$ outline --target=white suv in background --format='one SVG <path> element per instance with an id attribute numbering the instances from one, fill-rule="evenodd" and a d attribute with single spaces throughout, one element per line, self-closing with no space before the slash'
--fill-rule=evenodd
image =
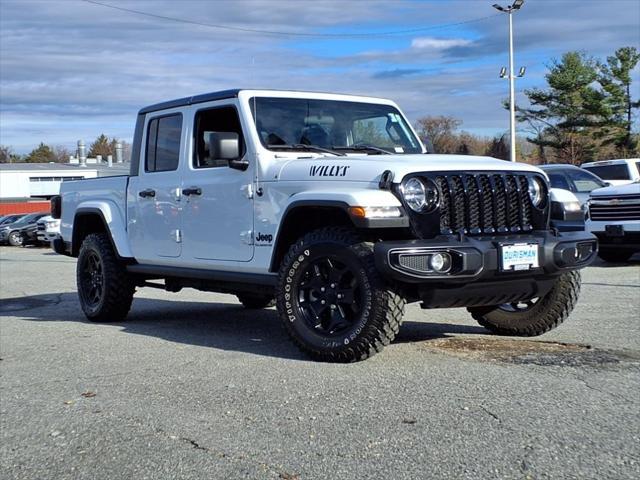
<path id="1" fill-rule="evenodd" d="M 619 159 L 591 162 L 582 164 L 580 167 L 596 175 L 612 185 L 622 185 L 634 182 L 640 179 L 640 158 L 633 158 L 629 159 Z"/>

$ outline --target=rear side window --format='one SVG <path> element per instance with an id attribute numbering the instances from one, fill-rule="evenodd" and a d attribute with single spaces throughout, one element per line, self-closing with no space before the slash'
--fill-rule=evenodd
<path id="1" fill-rule="evenodd" d="M 616 165 L 600 165 L 584 167 L 583 168 L 593 173 L 599 177 L 605 180 L 629 180 L 630 178 L 629 171 L 626 164 L 618 164 Z"/>
<path id="2" fill-rule="evenodd" d="M 551 187 L 560 189 L 571 190 L 571 189 L 563 173 L 551 173 L 547 172 L 550 182 Z"/>
<path id="3" fill-rule="evenodd" d="M 181 134 L 182 126 L 182 114 L 175 114 L 167 116 L 155 118 L 149 121 L 147 135 L 145 166 L 145 171 L 150 172 L 168 171 L 177 170 L 179 162 Z"/>

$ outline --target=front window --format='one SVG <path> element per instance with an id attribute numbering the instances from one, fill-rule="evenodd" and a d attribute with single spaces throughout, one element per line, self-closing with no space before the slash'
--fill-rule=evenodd
<path id="1" fill-rule="evenodd" d="M 304 146 L 312 146 L 347 153 L 422 153 L 421 145 L 398 110 L 392 106 L 345 101 L 262 97 L 256 97 L 249 100 L 258 133 L 263 146 L 271 150 L 304 149 Z"/>

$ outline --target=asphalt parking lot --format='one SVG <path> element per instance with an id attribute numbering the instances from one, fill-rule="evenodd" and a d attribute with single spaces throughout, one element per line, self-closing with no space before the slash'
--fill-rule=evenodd
<path id="1" fill-rule="evenodd" d="M 576 310 L 565 324 L 544 336 L 529 340 L 490 336 L 463 309 L 422 311 L 412 304 L 398 339 L 380 355 L 361 363 L 346 365 L 312 363 L 298 353 L 282 332 L 274 309 L 247 312 L 232 297 L 186 290 L 176 295 L 148 288 L 138 292 L 128 322 L 116 324 L 87 323 L 75 298 L 74 259 L 58 256 L 45 249 L 0 247 L 0 410 L 1 420 L 0 477 L 21 479 L 158 479 L 181 478 L 268 479 L 585 478 L 640 479 L 640 257 L 623 266 L 599 263 L 583 272 L 583 290 Z"/>

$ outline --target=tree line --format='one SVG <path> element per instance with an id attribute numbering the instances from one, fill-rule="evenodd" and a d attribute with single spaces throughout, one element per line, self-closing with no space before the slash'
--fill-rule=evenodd
<path id="1" fill-rule="evenodd" d="M 0 146 L 0 163 L 68 163 L 70 156 L 77 156 L 79 152 L 70 150 L 64 146 L 51 146 L 42 142 L 30 152 L 25 155 L 21 155 L 14 153 L 12 148 L 8 146 Z M 130 145 L 128 142 L 114 138 L 110 138 L 104 134 L 101 134 L 91 143 L 88 149 L 87 156 L 94 158 L 100 155 L 105 162 L 108 155 L 112 155 L 114 162 L 116 159 L 116 144 L 121 143 L 123 147 L 123 157 L 125 161 L 129 159 L 130 155 Z"/>

